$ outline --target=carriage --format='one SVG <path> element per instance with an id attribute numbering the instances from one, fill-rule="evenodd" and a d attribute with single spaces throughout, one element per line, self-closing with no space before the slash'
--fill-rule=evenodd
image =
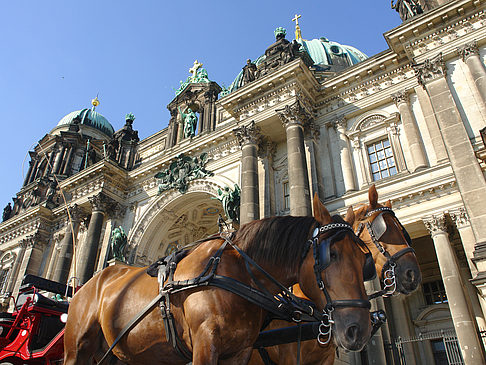
<path id="1" fill-rule="evenodd" d="M 4 312 L 0 313 L 0 363 L 15 364 L 44 365 L 61 364 L 63 356 L 63 346 L 64 328 L 67 317 L 68 303 L 64 301 L 49 298 L 41 293 L 41 291 L 53 293 L 63 297 L 72 296 L 72 287 L 36 276 L 28 274 L 23 278 L 19 293 L 14 302 L 14 309 L 12 313 Z"/>

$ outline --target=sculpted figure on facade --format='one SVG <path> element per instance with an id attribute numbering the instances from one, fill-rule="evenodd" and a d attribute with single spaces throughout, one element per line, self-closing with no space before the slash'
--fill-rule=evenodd
<path id="1" fill-rule="evenodd" d="M 391 7 L 396 10 L 399 14 L 401 19 L 404 21 L 416 15 L 423 13 L 422 8 L 417 0 L 397 0 L 394 4 L 394 0 L 391 0 Z"/>
<path id="2" fill-rule="evenodd" d="M 114 259 L 124 262 L 126 262 L 126 258 L 124 252 L 125 248 L 127 244 L 127 236 L 122 226 L 119 226 L 114 229 L 112 233 L 111 246 Z"/>
<path id="3" fill-rule="evenodd" d="M 198 157 L 185 156 L 184 154 L 179 155 L 176 160 L 170 164 L 168 169 L 162 171 L 156 174 L 155 178 L 159 179 L 159 194 L 172 188 L 176 188 L 183 194 L 187 191 L 189 182 L 193 180 L 213 175 L 213 173 L 205 168 L 208 158 L 207 154 L 203 153 Z"/>
<path id="4" fill-rule="evenodd" d="M 226 217 L 230 219 L 234 222 L 239 222 L 240 199 L 240 195 L 241 191 L 238 185 L 236 183 L 234 186 L 234 190 L 231 190 L 229 186 L 225 186 L 222 191 L 219 187 L 217 191 L 218 195 L 216 198 L 211 198 L 221 201 Z"/>
<path id="5" fill-rule="evenodd" d="M 187 138 L 195 136 L 197 123 L 198 118 L 197 117 L 194 111 L 193 112 L 191 108 L 189 108 L 185 111 L 188 113 L 183 113 L 179 106 L 178 109 L 183 121 L 183 124 L 184 138 Z"/>
<path id="6" fill-rule="evenodd" d="M 12 211 L 12 207 L 10 201 L 6 206 L 3 211 L 2 222 L 4 222 L 10 218 Z"/>
<path id="7" fill-rule="evenodd" d="M 242 77 L 240 81 L 240 86 L 243 86 L 253 81 L 257 78 L 257 71 L 258 73 L 257 67 L 249 58 L 246 65 L 243 68 L 243 73 Z"/>

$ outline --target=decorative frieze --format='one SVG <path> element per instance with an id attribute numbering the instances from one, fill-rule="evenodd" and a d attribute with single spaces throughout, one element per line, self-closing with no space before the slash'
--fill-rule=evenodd
<path id="1" fill-rule="evenodd" d="M 426 59 L 423 63 L 411 65 L 417 75 L 418 83 L 424 87 L 428 82 L 447 76 L 447 69 L 445 63 L 443 59 L 442 53 L 440 53 L 432 59 Z"/>
<path id="2" fill-rule="evenodd" d="M 483 10 L 479 12 L 461 20 L 453 24 L 448 25 L 422 38 L 417 39 L 406 46 L 407 52 L 413 57 L 432 51 L 447 43 L 455 40 L 481 28 L 485 26 L 485 12 Z"/>
<path id="3" fill-rule="evenodd" d="M 458 55 L 461 56 L 462 60 L 465 62 L 470 56 L 475 55 L 479 55 L 479 49 L 476 41 L 472 41 L 474 42 L 468 43 L 458 48 L 457 51 Z"/>

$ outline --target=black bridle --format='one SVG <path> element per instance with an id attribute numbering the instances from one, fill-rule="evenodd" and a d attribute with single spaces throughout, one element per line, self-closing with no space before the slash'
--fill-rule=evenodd
<path id="1" fill-rule="evenodd" d="M 371 299 L 381 296 L 385 297 L 390 296 L 395 292 L 397 287 L 395 269 L 399 258 L 410 252 L 415 253 L 414 249 L 411 246 L 411 239 L 408 233 L 404 227 L 400 222 L 391 208 L 385 207 L 381 207 L 372 210 L 367 213 L 364 218 L 368 218 L 379 211 L 379 214 L 375 216 L 373 220 L 360 223 L 355 234 L 359 237 L 365 228 L 367 229 L 372 241 L 378 250 L 387 260 L 381 271 L 383 279 L 384 289 L 371 295 L 370 298 Z M 381 237 L 384 235 L 388 228 L 384 219 L 384 214 L 391 214 L 392 216 L 399 225 L 405 238 L 407 247 L 391 255 L 380 241 Z"/>
<path id="2" fill-rule="evenodd" d="M 369 299 L 332 300 L 330 295 L 321 276 L 321 272 L 331 264 L 330 249 L 331 244 L 344 234 L 350 234 L 353 240 L 361 249 L 366 257 L 365 264 L 363 268 L 363 277 L 364 281 L 371 280 L 376 276 L 375 266 L 370 252 L 366 245 L 355 235 L 352 226 L 344 222 L 342 223 L 332 223 L 316 228 L 313 233 L 312 239 L 308 241 L 308 248 L 304 251 L 303 256 L 306 257 L 309 247 L 313 246 L 314 266 L 314 271 L 318 286 L 323 293 L 326 299 L 326 305 L 323 311 L 323 318 L 328 320 L 322 320 L 319 326 L 319 334 L 317 338 L 318 342 L 323 345 L 330 342 L 333 322 L 332 315 L 335 308 L 340 307 L 353 307 L 370 309 L 371 305 Z M 332 233 L 319 242 L 321 236 L 330 232 Z"/>

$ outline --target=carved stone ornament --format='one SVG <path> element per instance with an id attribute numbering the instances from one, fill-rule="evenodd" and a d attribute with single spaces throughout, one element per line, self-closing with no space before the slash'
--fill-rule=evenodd
<path id="1" fill-rule="evenodd" d="M 469 217 L 464 207 L 462 207 L 457 210 L 449 212 L 449 214 L 452 220 L 456 225 L 459 229 L 460 228 L 470 225 L 470 222 Z"/>
<path id="2" fill-rule="evenodd" d="M 258 157 L 261 158 L 267 158 L 272 159 L 275 157 L 277 146 L 277 144 L 269 139 L 268 137 L 264 136 L 261 137 L 258 146 Z"/>
<path id="3" fill-rule="evenodd" d="M 344 116 L 340 116 L 336 118 L 332 124 L 333 128 L 344 134 L 347 128 L 347 120 Z"/>
<path id="4" fill-rule="evenodd" d="M 443 215 L 435 215 L 431 217 L 423 219 L 424 224 L 427 229 L 431 235 L 433 237 L 438 234 L 443 233 L 447 233 L 447 229 L 445 215 L 441 214 Z"/>
<path id="5" fill-rule="evenodd" d="M 409 104 L 409 100 L 408 93 L 406 90 L 401 90 L 403 91 L 400 91 L 391 95 L 391 97 L 396 105 L 397 107 L 402 103 L 404 103 Z"/>
<path id="6" fill-rule="evenodd" d="M 100 193 L 96 195 L 88 198 L 92 206 L 93 213 L 94 212 L 105 212 L 109 203 L 108 199 L 104 194 Z"/>
<path id="7" fill-rule="evenodd" d="M 241 147 L 248 144 L 259 144 L 262 137 L 260 131 L 260 127 L 256 126 L 253 120 L 251 123 L 245 126 L 244 125 L 240 127 L 233 130 L 233 134 L 234 133 Z"/>
<path id="8" fill-rule="evenodd" d="M 424 87 L 429 82 L 442 77 L 446 77 L 447 71 L 446 66 L 441 52 L 435 58 L 431 59 L 426 59 L 423 63 L 417 64 L 413 64 L 412 66 L 418 79 L 418 83 Z"/>
<path id="9" fill-rule="evenodd" d="M 312 115 L 304 108 L 298 99 L 296 102 L 290 105 L 286 105 L 284 108 L 275 110 L 283 124 L 284 128 L 286 128 L 291 125 L 299 125 L 303 126 L 308 122 L 312 121 Z"/>
<path id="10" fill-rule="evenodd" d="M 213 172 L 206 170 L 205 166 L 208 161 L 208 156 L 206 152 L 197 157 L 186 156 L 182 154 L 176 157 L 175 161 L 170 164 L 168 169 L 162 171 L 156 174 L 155 178 L 159 179 L 159 186 L 158 190 L 159 194 L 167 190 L 174 188 L 178 190 L 182 195 L 187 191 L 189 182 L 196 179 L 200 179 L 209 176 L 213 176 Z"/>
<path id="11" fill-rule="evenodd" d="M 465 63 L 469 57 L 473 55 L 479 55 L 479 49 L 476 41 L 472 41 L 474 42 L 468 43 L 458 48 L 457 50 L 458 56 L 459 54 Z"/>

